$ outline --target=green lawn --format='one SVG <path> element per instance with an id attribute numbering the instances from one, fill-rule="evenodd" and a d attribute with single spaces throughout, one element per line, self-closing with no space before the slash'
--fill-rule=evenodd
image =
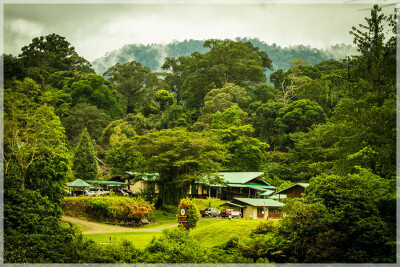
<path id="1" fill-rule="evenodd" d="M 92 240 L 96 242 L 96 243 L 109 244 L 113 242 L 119 242 L 123 240 L 124 239 L 131 242 L 137 248 L 142 249 L 149 244 L 153 237 L 157 238 L 161 236 L 162 232 L 130 232 L 126 233 L 111 233 L 93 234 L 89 234 L 83 235 L 87 238 Z"/>
<path id="2" fill-rule="evenodd" d="M 201 245 L 205 247 L 211 247 L 222 244 L 229 240 L 229 238 L 236 236 L 240 238 L 247 236 L 251 233 L 251 230 L 255 228 L 261 221 L 257 220 L 237 219 L 213 219 L 209 220 L 200 220 L 198 223 L 196 228 L 191 230 L 190 233 L 199 243 Z M 141 249 L 145 248 L 149 244 L 153 237 L 158 238 L 162 235 L 162 232 L 135 232 L 129 233 L 114 233 L 88 234 L 84 235 L 86 238 L 91 239 L 97 243 L 108 244 L 115 242 L 119 242 L 124 239 L 132 242 L 135 247 Z M 172 223 L 176 223 L 175 219 Z"/>
<path id="3" fill-rule="evenodd" d="M 231 237 L 238 236 L 239 238 L 247 236 L 251 233 L 251 230 L 255 228 L 260 222 L 259 220 L 235 219 L 230 220 L 228 219 L 216 219 L 214 220 L 203 220 L 199 221 L 198 225 L 195 229 L 191 230 L 190 234 L 204 247 L 210 247 L 222 244 L 229 240 Z"/>
<path id="4" fill-rule="evenodd" d="M 177 214 L 168 212 L 163 210 L 154 210 L 153 214 L 149 220 L 149 224 L 143 225 L 139 228 L 151 228 L 158 227 L 164 225 L 172 224 L 177 223 Z"/>

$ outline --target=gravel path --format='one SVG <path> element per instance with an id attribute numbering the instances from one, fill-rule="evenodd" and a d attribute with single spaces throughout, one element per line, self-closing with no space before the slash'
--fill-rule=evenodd
<path id="1" fill-rule="evenodd" d="M 178 226 L 177 222 L 176 224 L 166 225 L 158 227 L 150 228 L 144 228 L 140 229 L 136 228 L 131 228 L 118 226 L 114 226 L 105 224 L 91 222 L 84 220 L 83 220 L 68 216 L 62 216 L 62 220 L 83 226 L 83 227 L 87 228 L 87 230 L 82 232 L 82 234 L 89 234 L 106 233 L 129 232 L 161 232 L 163 229 L 176 227 Z"/>

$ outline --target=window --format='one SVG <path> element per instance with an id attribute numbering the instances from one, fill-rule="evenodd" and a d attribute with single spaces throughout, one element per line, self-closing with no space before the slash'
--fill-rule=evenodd
<path id="1" fill-rule="evenodd" d="M 263 214 L 264 212 L 264 208 L 262 207 L 257 207 L 257 214 Z"/>
<path id="2" fill-rule="evenodd" d="M 281 214 L 281 212 L 279 208 L 269 208 L 269 213 L 272 214 Z"/>

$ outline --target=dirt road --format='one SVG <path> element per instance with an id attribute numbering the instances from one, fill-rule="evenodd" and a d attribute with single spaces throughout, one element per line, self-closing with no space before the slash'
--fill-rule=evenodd
<path id="1" fill-rule="evenodd" d="M 163 229 L 176 227 L 178 226 L 177 222 L 176 224 L 166 225 L 158 227 L 150 228 L 144 228 L 140 229 L 136 228 L 131 228 L 125 227 L 115 226 L 104 224 L 91 222 L 67 216 L 62 216 L 62 220 L 76 224 L 84 227 L 88 229 L 87 230 L 82 232 L 82 234 L 89 234 L 106 233 L 129 232 L 161 232 Z"/>

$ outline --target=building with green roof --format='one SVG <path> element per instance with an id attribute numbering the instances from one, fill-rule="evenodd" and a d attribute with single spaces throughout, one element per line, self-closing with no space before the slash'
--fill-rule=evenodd
<path id="1" fill-rule="evenodd" d="M 139 193 L 147 191 L 152 193 L 150 194 L 158 194 L 159 191 L 157 182 L 159 179 L 159 173 L 154 172 L 154 173 L 135 172 L 131 172 L 125 171 L 125 174 L 116 176 L 110 178 L 109 181 L 115 181 L 122 182 L 127 184 L 129 190 L 135 193 Z"/>
<path id="2" fill-rule="evenodd" d="M 307 183 L 298 183 L 277 192 L 275 193 L 278 194 L 285 194 L 288 199 L 295 198 L 300 198 L 305 191 L 305 189 L 310 185 Z"/>
<path id="3" fill-rule="evenodd" d="M 226 203 L 221 206 L 235 210 L 240 211 L 242 214 L 243 218 L 256 219 L 281 219 L 282 217 L 281 208 L 286 204 L 267 198 L 268 199 L 260 198 L 238 198 L 234 197 L 231 201 Z"/>
<path id="4" fill-rule="evenodd" d="M 231 200 L 235 197 L 250 198 L 256 198 L 259 194 L 269 190 L 275 192 L 277 188 L 264 181 L 261 177 L 265 174 L 262 172 L 218 172 L 220 173 L 215 173 L 210 177 L 213 177 L 213 182 L 206 182 L 212 180 L 208 177 L 204 177 L 204 181 L 195 185 L 192 191 L 192 196 L 199 198 L 213 197 L 227 200 Z M 219 183 L 216 182 L 218 179 Z"/>

